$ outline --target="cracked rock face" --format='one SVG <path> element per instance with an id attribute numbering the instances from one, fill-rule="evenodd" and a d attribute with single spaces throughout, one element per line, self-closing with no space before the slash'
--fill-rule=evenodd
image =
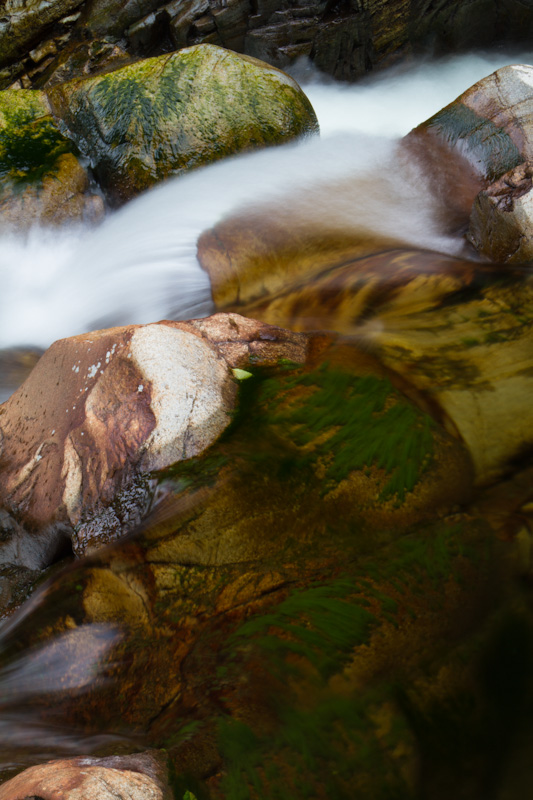
<path id="1" fill-rule="evenodd" d="M 474 203 L 470 220 L 468 238 L 480 253 L 495 261 L 519 264 L 532 261 L 533 255 L 533 172 L 532 162 L 527 162 L 512 170 L 479 194 Z"/>
<path id="2" fill-rule="evenodd" d="M 27 769 L 0 787 L 0 800 L 26 800 L 31 797 L 43 800 L 169 800 L 171 793 L 167 786 L 166 768 L 162 765 L 163 760 L 156 751 L 123 757 L 93 758 L 77 758 L 53 761 Z"/>
<path id="3" fill-rule="evenodd" d="M 197 455 L 207 449 L 230 424 L 238 396 L 238 381 L 232 370 L 253 363 L 275 363 L 280 358 L 305 361 L 307 338 L 229 313 L 189 323 L 168 322 L 110 329 L 61 340 L 52 345 L 17 392 L 0 407 L 0 503 L 18 523 L 0 544 L 0 560 L 37 569 L 47 564 L 60 536 L 73 535 L 75 552 L 83 552 L 129 531 L 138 523 L 151 498 L 148 474 Z M 20 526 L 31 533 L 29 547 L 20 546 Z"/>

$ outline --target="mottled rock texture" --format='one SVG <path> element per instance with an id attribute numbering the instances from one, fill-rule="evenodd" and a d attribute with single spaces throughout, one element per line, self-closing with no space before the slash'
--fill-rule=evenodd
<path id="1" fill-rule="evenodd" d="M 173 0 L 167 3 L 158 0 L 136 3 L 126 0 L 51 0 L 44 6 L 36 1 L 7 0 L 0 26 L 0 87 L 6 87 L 16 79 L 26 86 L 57 81 L 54 71 L 67 72 L 74 65 L 90 73 L 119 59 L 159 54 L 198 43 L 212 43 L 257 57 L 284 69 L 302 56 L 310 58 L 318 68 L 340 79 L 352 80 L 401 54 L 422 51 L 440 52 L 491 45 L 496 41 L 527 41 L 533 31 L 530 0 L 348 0 L 342 3 L 323 0 L 256 0 L 251 4 L 246 0 Z"/>
<path id="2" fill-rule="evenodd" d="M 2 505 L 35 535 L 22 547 L 16 532 L 4 542 L 4 560 L 35 569 L 47 561 L 60 533 L 76 532 L 73 543 L 78 553 L 130 530 L 141 518 L 150 492 L 138 477 L 199 454 L 213 443 L 231 422 L 238 393 L 238 380 L 231 371 L 253 363 L 274 364 L 281 358 L 305 362 L 309 338 L 231 315 L 220 315 L 190 323 L 163 323 L 106 330 L 58 341 L 46 352 L 21 388 L 0 408 L 0 496 Z M 100 525 L 90 522 L 99 515 L 103 519 Z"/>
<path id="3" fill-rule="evenodd" d="M 404 140 L 405 146 L 421 162 L 432 181 L 434 191 L 445 199 L 452 220 L 457 225 L 466 225 L 475 198 L 479 192 L 525 161 L 533 159 L 533 66 L 515 65 L 502 68 L 475 84 L 453 102 L 416 128 Z"/>
<path id="4" fill-rule="evenodd" d="M 203 45 L 185 49 L 177 53 L 145 60 L 98 77 L 76 80 L 55 86 L 47 92 L 56 116 L 61 119 L 80 148 L 89 158 L 99 182 L 110 199 L 116 203 L 123 202 L 163 179 L 233 154 L 271 144 L 281 144 L 295 138 L 318 132 L 318 124 L 312 106 L 296 82 L 282 72 L 263 63 L 212 45 Z"/>
<path id="5" fill-rule="evenodd" d="M 0 91 L 0 225 L 12 229 L 26 229 L 36 223 L 57 224 L 85 221 L 97 219 L 103 212 L 102 200 L 90 190 L 88 173 L 79 161 L 77 148 L 71 140 L 61 133 L 51 111 L 46 95 L 41 91 Z"/>
<path id="6" fill-rule="evenodd" d="M 507 271 L 430 252 L 394 249 L 361 258 L 359 245 L 341 250 L 341 241 L 324 242 L 316 260 L 285 250 L 267 252 L 261 234 L 256 239 L 244 229 L 232 239 L 232 226 L 240 228 L 232 219 L 204 238 L 199 251 L 215 269 L 219 262 L 231 264 L 228 281 L 215 286 L 214 296 L 221 309 L 238 310 L 248 316 L 298 330 L 331 329 L 353 337 L 364 350 L 368 350 L 404 381 L 403 391 L 414 392 L 418 402 L 464 441 L 472 454 L 478 482 L 486 483 L 502 475 L 533 446 L 533 421 L 530 404 L 533 346 L 531 323 L 533 315 L 533 293 L 527 274 Z M 271 297 L 264 296 L 267 284 L 277 283 Z M 318 275 L 313 273 L 317 263 L 328 268 Z M 282 290 L 279 279 L 284 273 L 288 277 Z M 243 235 L 253 249 L 242 247 Z"/>
<path id="7" fill-rule="evenodd" d="M 533 259 L 533 173 L 532 162 L 524 162 L 479 193 L 473 205 L 468 234 L 468 238 L 480 253 L 493 261 L 505 262 L 518 264 L 530 263 Z"/>
<path id="8" fill-rule="evenodd" d="M 0 800 L 27 800 L 31 797 L 43 800 L 170 800 L 172 794 L 167 784 L 166 759 L 156 752 L 121 757 L 96 758 L 86 757 L 53 761 L 27 769 L 0 787 Z"/>

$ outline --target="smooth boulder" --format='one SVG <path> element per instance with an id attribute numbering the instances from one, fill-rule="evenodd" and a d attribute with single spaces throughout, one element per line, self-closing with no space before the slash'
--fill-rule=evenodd
<path id="1" fill-rule="evenodd" d="M 419 161 L 432 179 L 434 191 L 441 195 L 447 208 L 451 224 L 462 226 L 467 224 L 473 203 L 478 193 L 523 162 L 533 158 L 533 65 L 513 65 L 501 68 L 472 86 L 454 101 L 410 132 L 404 140 L 404 145 Z"/>
<path id="2" fill-rule="evenodd" d="M 82 151 L 88 155 L 98 180 L 111 202 L 119 205 L 163 179 L 237 153 L 268 145 L 282 144 L 296 138 L 317 133 L 318 123 L 310 102 L 294 80 L 282 72 L 254 59 L 211 45 L 201 45 L 159 57 L 145 60 L 100 76 L 75 80 L 52 87 L 47 94 L 56 116 L 60 118 Z"/>
<path id="3" fill-rule="evenodd" d="M 401 381 L 403 390 L 466 444 L 474 461 L 477 483 L 487 484 L 514 469 L 533 442 L 533 417 L 531 410 L 533 351 L 531 324 L 533 313 L 533 293 L 528 274 L 430 252 L 396 248 L 362 258 L 357 246 L 352 255 L 331 253 L 328 268 L 303 283 L 288 280 L 283 290 L 243 303 L 235 302 L 236 294 L 221 308 L 236 309 L 247 316 L 300 331 L 333 330 L 353 338 L 363 351 L 369 351 Z M 219 240 L 218 251 L 213 237 L 213 254 L 234 264 L 234 275 L 240 269 L 245 287 L 250 260 L 245 248 L 227 246 L 229 238 Z M 267 262 L 253 264 L 252 281 L 265 268 L 265 283 L 273 279 Z M 282 276 L 284 261 L 280 256 L 278 274 Z M 289 253 L 286 273 L 290 274 L 291 265 Z M 300 263 L 306 266 L 305 252 Z"/>

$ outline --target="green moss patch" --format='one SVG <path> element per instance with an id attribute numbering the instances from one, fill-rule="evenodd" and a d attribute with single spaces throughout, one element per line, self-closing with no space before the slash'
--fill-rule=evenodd
<path id="1" fill-rule="evenodd" d="M 448 582 L 461 582 L 473 566 L 480 574 L 487 563 L 488 549 L 478 545 L 486 540 L 486 532 L 457 525 L 422 530 L 383 549 L 373 560 L 366 560 L 357 566 L 357 575 L 345 575 L 295 590 L 270 612 L 254 616 L 241 625 L 228 640 L 225 650 L 227 667 L 223 677 L 226 684 L 234 685 L 233 669 L 243 671 L 243 659 L 262 664 L 266 674 L 276 678 L 269 707 L 277 712 L 277 725 L 266 730 L 251 722 L 224 715 L 218 722 L 218 744 L 226 766 L 221 788 L 224 797 L 240 800 L 280 798 L 284 800 L 324 796 L 346 800 L 354 798 L 411 798 L 410 784 L 401 769 L 402 759 L 397 757 L 398 749 L 408 752 L 414 741 L 408 718 L 396 707 L 398 672 L 383 675 L 355 692 L 336 692 L 333 677 L 341 674 L 357 649 L 369 644 L 372 632 L 381 624 L 394 625 L 406 615 L 411 621 L 421 612 L 426 626 L 429 606 L 438 631 L 440 611 L 444 611 Z M 288 700 L 283 691 L 291 685 L 299 686 L 304 681 L 306 694 Z M 306 662 L 314 667 L 310 674 Z"/>
<path id="2" fill-rule="evenodd" d="M 5 191 L 8 186 L 11 191 L 19 191 L 29 185 L 40 186 L 45 175 L 54 173 L 58 158 L 63 154 L 74 152 L 74 144 L 62 135 L 54 122 L 40 93 L 20 90 L 0 92 L 0 192 Z"/>
<path id="3" fill-rule="evenodd" d="M 357 603 L 350 596 L 362 590 L 350 579 L 339 579 L 328 584 L 312 586 L 307 589 L 296 591 L 270 613 L 255 617 L 244 623 L 229 640 L 228 647 L 233 648 L 253 637 L 256 645 L 280 662 L 289 651 L 308 659 L 320 673 L 326 676 L 335 672 L 342 660 L 350 654 L 354 647 L 367 641 L 376 621 L 367 608 L 368 602 L 363 596 Z"/>
<path id="4" fill-rule="evenodd" d="M 199 45 L 171 54 L 136 62 L 106 75 L 68 82 L 51 89 L 48 94 L 55 111 L 90 158 L 103 186 L 114 200 L 123 201 L 165 178 L 244 150 L 283 142 L 318 131 L 318 122 L 308 99 L 291 79 L 274 69 L 213 45 Z"/>

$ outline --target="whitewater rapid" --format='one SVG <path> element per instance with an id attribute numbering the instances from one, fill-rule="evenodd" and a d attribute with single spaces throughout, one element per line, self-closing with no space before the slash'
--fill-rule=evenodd
<path id="1" fill-rule="evenodd" d="M 25 236 L 0 237 L 0 348 L 22 345 L 48 346 L 55 339 L 113 325 L 150 322 L 164 318 L 182 319 L 207 315 L 213 311 L 208 277 L 195 260 L 198 235 L 230 213 L 269 201 L 292 210 L 297 195 L 302 215 L 317 223 L 402 237 L 407 244 L 453 254 L 460 251 L 462 242 L 443 233 L 427 186 L 412 164 L 397 162 L 396 140 L 449 102 L 476 81 L 505 64 L 533 61 L 533 54 L 460 57 L 435 62 L 424 62 L 382 73 L 355 85 L 344 85 L 313 77 L 304 87 L 317 113 L 322 137 L 229 159 L 169 181 L 113 213 L 97 228 L 67 228 L 57 231 L 33 230 Z"/>

